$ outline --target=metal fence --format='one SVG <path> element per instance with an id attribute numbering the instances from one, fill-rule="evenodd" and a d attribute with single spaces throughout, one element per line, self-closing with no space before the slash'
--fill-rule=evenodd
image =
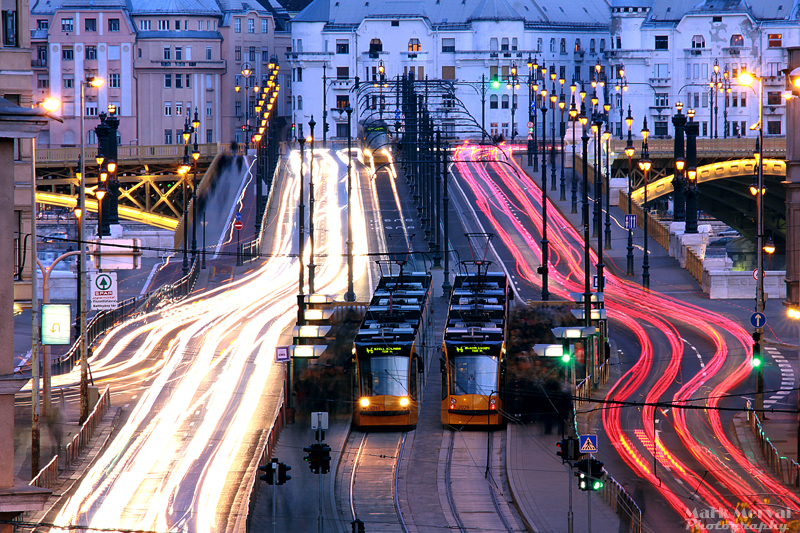
<path id="1" fill-rule="evenodd" d="M 760 420 L 756 412 L 753 408 L 750 400 L 746 400 L 746 406 L 745 413 L 751 429 L 768 465 L 781 482 L 787 486 L 800 487 L 800 465 L 793 460 L 780 456 L 777 450 L 765 433 Z"/>
<path id="2" fill-rule="evenodd" d="M 702 285 L 703 281 L 703 260 L 699 258 L 697 254 L 689 247 L 685 247 L 686 268 L 693 277 Z"/>
<path id="3" fill-rule="evenodd" d="M 175 283 L 161 287 L 144 295 L 128 299 L 121 302 L 116 309 L 98 312 L 87 324 L 87 341 L 90 345 L 101 335 L 109 329 L 137 315 L 149 312 L 166 303 L 186 297 L 192 290 L 199 274 L 199 257 L 194 259 L 188 273 Z M 52 365 L 54 373 L 65 373 L 71 371 L 80 359 L 80 339 L 78 339 L 65 354 L 53 359 Z"/>

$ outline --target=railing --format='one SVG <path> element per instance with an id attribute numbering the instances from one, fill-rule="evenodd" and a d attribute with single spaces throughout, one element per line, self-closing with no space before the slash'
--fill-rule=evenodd
<path id="1" fill-rule="evenodd" d="M 751 429 L 762 451 L 767 464 L 782 483 L 788 486 L 796 487 L 800 487 L 800 465 L 793 460 L 780 456 L 777 450 L 765 433 L 760 420 L 753 408 L 750 400 L 746 400 L 746 407 L 745 412 Z"/>
<path id="2" fill-rule="evenodd" d="M 660 222 L 660 220 L 652 215 L 648 210 L 645 216 L 645 212 L 639 204 L 635 202 L 631 202 L 631 214 L 635 215 L 637 219 L 637 224 L 639 228 L 644 228 L 644 217 L 648 216 L 648 235 L 652 238 L 665 249 L 669 250 L 669 228 Z M 622 210 L 627 211 L 628 197 L 625 191 L 620 190 L 619 205 Z"/>
<path id="3" fill-rule="evenodd" d="M 598 381 L 593 386 L 592 382 L 593 374 L 591 374 L 577 384 L 576 389 L 575 408 L 578 409 L 591 398 L 591 390 L 598 387 L 602 387 L 607 382 L 610 372 L 610 367 L 607 363 L 603 363 L 597 370 L 597 375 Z"/>
<path id="4" fill-rule="evenodd" d="M 31 481 L 28 485 L 44 488 L 50 488 L 54 486 L 59 474 L 59 470 L 63 470 L 76 461 L 83 450 L 92 438 L 97 427 L 102 419 L 110 408 L 110 391 L 107 386 L 99 399 L 94 409 L 89 415 L 87 419 L 73 438 L 71 442 L 67 444 L 62 456 L 56 455 Z M 118 421 L 118 414 L 112 424 L 112 433 Z M 62 458 L 64 463 L 59 465 Z"/>
<path id="5" fill-rule="evenodd" d="M 246 242 L 241 245 L 240 253 L 242 259 L 242 263 L 247 263 L 258 259 L 261 257 L 262 249 L 261 245 L 262 231 L 259 230 L 259 232 L 255 239 Z M 269 195 L 264 203 L 265 207 L 259 227 L 264 229 L 268 214 Z M 275 183 L 279 170 L 279 165 L 275 163 L 275 169 L 273 175 L 272 183 Z M 266 194 L 271 195 L 272 191 L 270 190 Z"/>
<path id="6" fill-rule="evenodd" d="M 726 139 L 696 139 L 698 156 L 713 154 L 723 154 L 731 156 L 746 156 L 751 159 L 755 146 L 755 138 L 730 138 Z M 766 137 L 764 141 L 763 151 L 765 157 L 785 157 L 786 151 L 786 137 Z M 648 149 L 651 156 L 661 156 L 665 154 L 671 156 L 674 152 L 674 139 L 655 139 L 651 137 L 648 141 Z M 626 158 L 624 150 L 628 141 L 616 139 L 612 141 L 612 151 L 619 159 Z M 634 158 L 638 159 L 641 142 L 634 141 L 636 150 Z"/>
<path id="7" fill-rule="evenodd" d="M 188 274 L 173 284 L 167 285 L 143 295 L 125 300 L 114 310 L 102 311 L 96 314 L 87 325 L 87 342 L 89 346 L 107 330 L 136 315 L 147 313 L 165 302 L 185 297 L 191 292 L 197 279 L 200 263 L 199 258 L 195 258 Z M 78 339 L 65 354 L 53 359 L 52 365 L 54 373 L 65 373 L 70 371 L 80 359 L 80 339 Z"/>
<path id="8" fill-rule="evenodd" d="M 257 457 L 257 464 L 251 464 L 252 478 L 244 481 L 248 484 L 248 493 L 241 501 L 241 509 L 236 513 L 238 518 L 236 522 L 235 532 L 243 531 L 238 522 L 244 517 L 246 531 L 250 531 L 252 515 L 254 511 L 259 490 L 262 484 L 259 477 L 258 465 L 267 464 L 273 456 L 281 432 L 286 421 L 285 401 L 284 392 L 282 391 L 271 423 L 268 430 L 263 433 L 258 447 L 262 450 L 261 455 Z"/>
<path id="9" fill-rule="evenodd" d="M 619 516 L 621 520 L 629 521 L 630 529 L 633 533 L 644 533 L 641 510 L 630 495 L 611 475 L 607 473 L 605 481 L 601 490 L 601 495 L 603 498 Z"/>
<path id="10" fill-rule="evenodd" d="M 133 160 L 179 158 L 184 155 L 184 145 L 180 144 L 173 145 L 131 146 L 118 145 L 118 161 Z M 81 152 L 81 147 L 36 149 L 37 164 L 50 162 L 55 163 L 77 162 Z M 199 144 L 200 158 L 214 158 L 221 150 L 221 146 L 216 143 L 211 144 Z M 97 151 L 97 146 L 85 146 L 87 161 L 94 161 Z"/>
<path id="11" fill-rule="evenodd" d="M 695 252 L 689 247 L 685 247 L 686 268 L 693 277 L 702 285 L 703 281 L 703 260 L 699 258 Z"/>

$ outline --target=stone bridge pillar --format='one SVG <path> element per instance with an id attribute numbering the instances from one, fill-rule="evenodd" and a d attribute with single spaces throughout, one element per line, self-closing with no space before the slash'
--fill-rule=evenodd
<path id="1" fill-rule="evenodd" d="M 800 102 L 796 97 L 787 102 L 786 125 L 786 179 L 783 183 L 786 190 L 786 271 L 787 296 L 783 304 L 797 308 L 800 302 L 800 135 L 793 134 L 800 128 Z M 789 58 L 788 71 L 800 67 L 800 47 L 790 47 L 789 52 Z"/>

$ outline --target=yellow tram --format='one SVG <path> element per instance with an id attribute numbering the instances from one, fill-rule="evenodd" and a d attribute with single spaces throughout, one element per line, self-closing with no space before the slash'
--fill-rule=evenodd
<path id="1" fill-rule="evenodd" d="M 354 342 L 353 354 L 354 374 L 354 425 L 364 428 L 368 427 L 413 426 L 417 425 L 419 404 L 424 378 L 425 349 L 431 346 L 433 325 L 429 311 L 431 303 L 432 286 L 430 274 L 425 273 L 402 274 L 398 276 L 382 276 Z"/>
<path id="2" fill-rule="evenodd" d="M 513 298 L 505 273 L 481 271 L 481 267 L 489 268 L 487 263 L 476 263 L 477 273 L 456 275 L 454 282 L 443 341 L 441 419 L 443 424 L 450 426 L 498 426 L 504 423 L 503 406 L 505 383 L 505 358 L 508 315 L 508 301 Z"/>

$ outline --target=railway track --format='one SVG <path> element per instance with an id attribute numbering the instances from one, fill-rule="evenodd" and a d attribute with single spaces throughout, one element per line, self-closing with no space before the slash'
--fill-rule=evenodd
<path id="1" fill-rule="evenodd" d="M 447 448 L 447 457 L 445 475 L 446 496 L 455 522 L 454 528 L 463 533 L 474 531 L 511 533 L 525 531 L 518 523 L 511 510 L 502 487 L 500 476 L 502 459 L 501 455 L 502 431 L 483 432 L 479 431 L 450 431 L 444 433 L 442 446 Z"/>
<path id="2" fill-rule="evenodd" d="M 349 522 L 359 518 L 364 523 L 366 531 L 409 533 L 399 506 L 397 487 L 398 466 L 404 450 L 406 433 L 373 431 L 368 433 L 353 430 L 350 434 L 347 444 L 348 453 L 338 480 L 341 488 L 340 509 L 349 510 L 343 518 Z"/>

